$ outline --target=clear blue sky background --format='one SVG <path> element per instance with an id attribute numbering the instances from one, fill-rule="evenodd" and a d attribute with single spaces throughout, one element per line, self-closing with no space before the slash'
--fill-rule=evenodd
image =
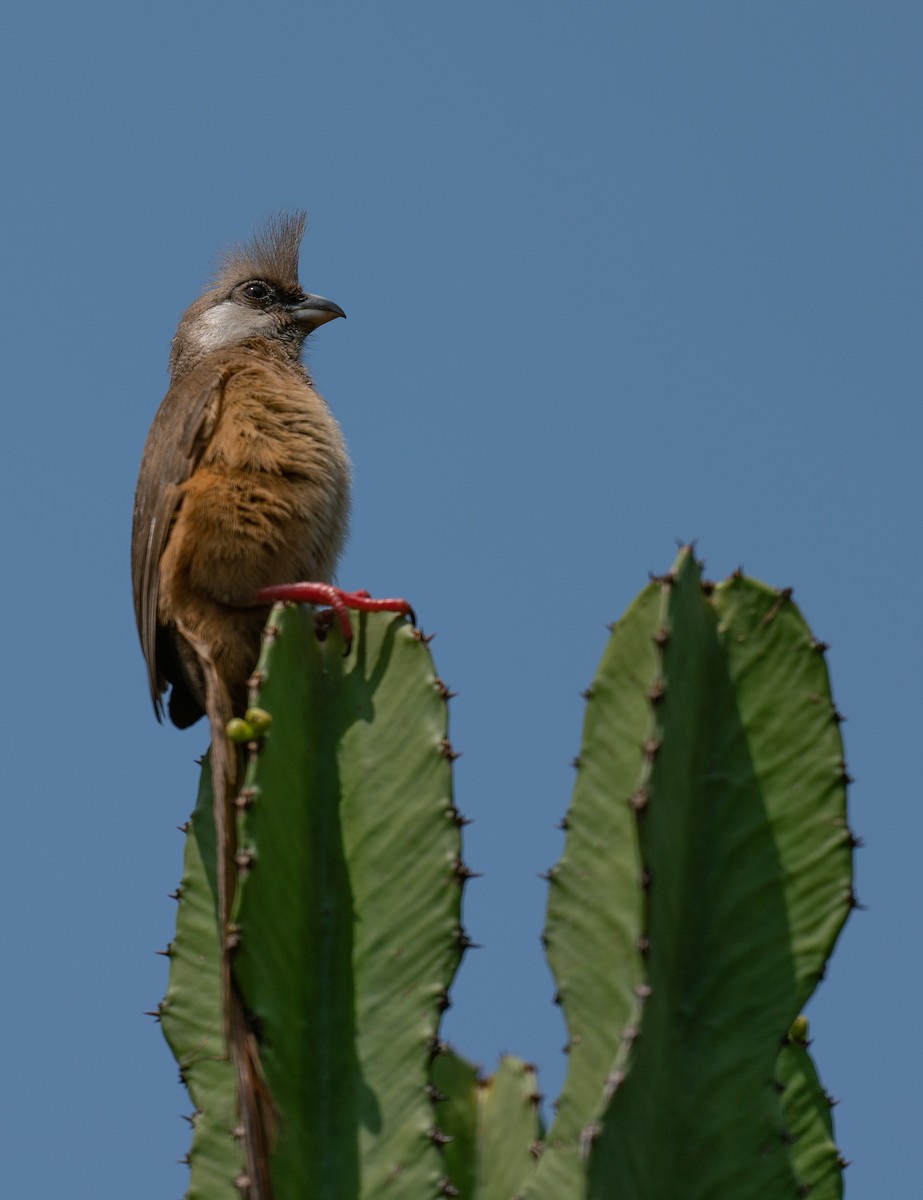
<path id="1" fill-rule="evenodd" d="M 2 1091 L 3 1192 L 14 1197 L 167 1200 L 184 1192 L 187 1101 L 158 1028 L 141 1014 L 163 995 L 175 886 L 205 728 L 183 734 L 154 724 L 134 627 L 127 565 L 131 504 L 141 445 L 166 385 L 166 360 L 176 319 L 207 278 L 217 250 L 283 205 L 310 210 L 302 282 L 341 303 L 350 316 L 314 337 L 309 362 L 348 436 L 356 472 L 354 533 L 340 572 L 344 583 L 411 597 L 451 687 L 459 804 L 470 817 L 466 856 L 486 877 L 470 887 L 466 922 L 477 943 L 459 978 L 446 1032 L 487 1068 L 504 1049 L 536 1059 L 551 1097 L 562 1082 L 564 1033 L 539 945 L 546 888 L 536 876 L 557 858 L 587 685 L 613 619 L 674 555 L 676 539 L 697 538 L 711 577 L 745 570 L 794 593 L 829 654 L 853 775 L 852 822 L 868 843 L 859 860 L 858 893 L 870 910 L 851 918 L 811 1012 L 815 1054 L 832 1093 L 851 1197 L 912 1195 L 919 1177 L 920 1075 L 920 539 L 923 7 L 918 0 L 560 2 L 157 3 L 91 3 L 18 5 L 5 16 L 0 78 L 5 116 L 3 233 L 4 793 Z"/>

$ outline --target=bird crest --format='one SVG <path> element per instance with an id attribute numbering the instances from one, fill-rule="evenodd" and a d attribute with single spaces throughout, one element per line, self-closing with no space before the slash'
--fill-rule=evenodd
<path id="1" fill-rule="evenodd" d="M 287 293 L 296 294 L 301 291 L 298 276 L 299 253 L 306 222 L 306 213 L 302 210 L 272 214 L 257 230 L 249 242 L 232 245 L 221 256 L 213 285 L 215 291 L 227 290 L 246 279 L 264 279 L 280 285 Z"/>

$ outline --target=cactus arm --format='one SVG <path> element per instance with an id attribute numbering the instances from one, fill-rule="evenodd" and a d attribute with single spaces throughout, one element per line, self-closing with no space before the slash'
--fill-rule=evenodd
<path id="1" fill-rule="evenodd" d="M 799 1017 L 779 1055 L 776 1064 L 777 1083 L 781 1091 L 783 1113 L 795 1171 L 802 1195 L 810 1195 L 811 1200 L 843 1200 L 843 1162 L 834 1140 L 831 1102 L 821 1084 L 807 1046 L 807 1022 Z"/>
<path id="2" fill-rule="evenodd" d="M 540 1099 L 534 1066 L 512 1056 L 503 1056 L 493 1076 L 481 1082 L 478 1089 L 480 1185 L 477 1195 L 478 1200 L 508 1200 L 519 1193 L 534 1174 L 542 1131 L 539 1109 Z"/>
<path id="3" fill-rule="evenodd" d="M 552 1200 L 576 1194 L 583 1178 L 579 1138 L 588 1119 L 600 1103 L 607 1072 L 619 1055 L 624 1031 L 635 1027 L 646 986 L 646 970 L 640 948 L 644 927 L 644 899 L 639 883 L 642 871 L 637 826 L 630 800 L 641 797 L 647 768 L 644 746 L 653 731 L 649 692 L 660 670 L 655 635 L 661 623 L 662 601 L 658 585 L 647 587 L 614 627 L 597 674 L 587 693 L 587 704 L 575 788 L 565 823 L 567 834 L 563 856 L 550 873 L 545 944 L 568 1028 L 568 1072 L 534 1183 L 527 1191 L 530 1200 Z"/>
<path id="4" fill-rule="evenodd" d="M 275 1200 L 380 1196 L 436 1197 L 443 1171 L 426 1083 L 438 1022 L 463 943 L 460 927 L 460 836 L 452 796 L 446 706 L 427 648 L 415 631 L 385 614 L 362 614 L 350 656 L 344 658 L 339 635 L 318 643 L 310 609 L 288 608 L 272 612 L 258 670 L 260 707 L 272 715 L 272 727 L 248 766 L 238 829 L 239 880 L 233 917 L 240 938 L 232 966 L 257 1036 L 265 1078 L 278 1115 L 271 1161 Z"/>
<path id="5" fill-rule="evenodd" d="M 692 554 L 685 549 L 662 586 L 667 636 L 662 652 L 662 695 L 656 708 L 657 736 L 645 807 L 639 812 L 639 834 L 647 886 L 648 1000 L 631 1050 L 629 1071 L 613 1085 L 599 1120 L 590 1126 L 589 1197 L 628 1200 L 701 1200 L 718 1195 L 768 1200 L 798 1193 L 773 1069 L 782 1037 L 823 971 L 826 956 L 851 906 L 850 868 L 852 839 L 845 822 L 845 771 L 823 658 L 789 596 L 738 576 L 707 598 Z"/>
<path id="6" fill-rule="evenodd" d="M 480 1082 L 478 1068 L 444 1044 L 432 1064 L 432 1081 L 436 1103 L 438 1125 L 448 1139 L 443 1148 L 445 1174 L 462 1200 L 474 1200 L 478 1195 L 479 1162 L 478 1147 L 478 1090 Z"/>
<path id="7" fill-rule="evenodd" d="M 449 1139 L 444 1147 L 445 1171 L 456 1194 L 464 1200 L 511 1200 L 534 1174 L 537 1155 L 543 1130 L 539 1110 L 540 1101 L 534 1067 L 514 1057 L 503 1055 L 494 1076 L 480 1079 L 476 1067 L 449 1049 L 443 1048 L 433 1065 L 433 1081 L 439 1095 L 438 1106 L 440 1127 Z"/>
<path id="8" fill-rule="evenodd" d="M 187 1200 L 241 1200 L 234 1182 L 244 1171 L 244 1150 L 231 1134 L 237 1124 L 234 1068 L 227 1057 L 222 1028 L 221 961 L 216 910 L 217 886 L 213 803 L 207 762 L 203 769 L 197 806 L 187 829 L 183 877 L 178 893 L 177 930 L 169 951 L 170 971 L 168 989 L 160 1011 L 163 1032 L 174 1054 L 196 1110 L 192 1119 L 193 1135 L 189 1156 L 190 1176 Z"/>

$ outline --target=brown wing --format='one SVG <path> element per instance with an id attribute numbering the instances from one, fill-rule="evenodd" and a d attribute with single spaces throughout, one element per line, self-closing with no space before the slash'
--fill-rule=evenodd
<path id="1" fill-rule="evenodd" d="M 157 658 L 158 610 L 161 560 L 181 497 L 181 486 L 192 474 L 213 431 L 225 381 L 225 374 L 203 364 L 171 388 L 158 410 L 146 441 L 135 495 L 132 537 L 132 580 L 136 620 L 147 668 L 151 695 L 158 721 L 162 719 L 163 705 L 161 697 L 167 685 Z"/>

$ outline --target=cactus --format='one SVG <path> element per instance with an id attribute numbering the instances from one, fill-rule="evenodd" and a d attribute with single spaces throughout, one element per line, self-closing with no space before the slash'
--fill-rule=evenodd
<path id="1" fill-rule="evenodd" d="M 159 1012 L 164 1034 L 179 1064 L 180 1074 L 195 1105 L 192 1144 L 188 1155 L 191 1171 L 188 1200 L 239 1200 L 240 1194 L 232 1182 L 245 1173 L 245 1151 L 230 1133 L 237 1126 L 235 1073 L 227 1054 L 222 1024 L 221 987 L 221 958 L 216 907 L 217 885 L 215 831 L 210 771 L 204 762 L 197 806 L 188 825 L 183 879 L 175 895 L 179 903 L 176 934 L 168 952 L 170 959 L 170 985 Z"/>
<path id="2" fill-rule="evenodd" d="M 532 1173 L 540 1150 L 543 1131 L 539 1109 L 540 1099 L 534 1066 L 512 1056 L 503 1056 L 493 1077 L 482 1078 L 475 1067 L 446 1047 L 433 1064 L 433 1082 L 438 1104 L 440 1126 L 448 1140 L 444 1147 L 446 1173 L 458 1195 L 466 1200 L 508 1200 Z"/>
<path id="3" fill-rule="evenodd" d="M 476 1200 L 640 1200 L 841 1195 L 841 1163 L 832 1140 L 829 1108 L 802 1039 L 787 1032 L 813 990 L 853 901 L 842 745 L 823 655 L 790 597 L 737 574 L 718 586 L 703 584 L 693 553 L 685 547 L 667 577 L 651 582 L 616 626 L 591 688 L 564 853 L 551 872 L 545 940 L 569 1032 L 569 1067 L 555 1122 L 543 1135 L 533 1068 L 507 1057 L 488 1081 L 438 1041 L 438 1018 L 466 939 L 459 924 L 462 865 L 458 816 L 452 801 L 445 696 L 421 634 L 382 613 L 357 617 L 353 652 L 344 659 L 338 634 L 318 642 L 309 608 L 276 609 L 270 619 L 246 730 L 251 754 L 237 809 L 233 977 L 248 1019 L 232 1036 L 249 1040 L 264 1100 L 272 1198 L 461 1195 Z M 246 1187 L 240 1146 L 230 1137 L 234 1081 L 222 1056 L 214 843 L 206 780 L 193 821 L 163 1021 L 198 1109 L 189 1195 L 223 1199 Z M 196 1007 L 187 974 L 199 960 L 203 979 Z"/>

